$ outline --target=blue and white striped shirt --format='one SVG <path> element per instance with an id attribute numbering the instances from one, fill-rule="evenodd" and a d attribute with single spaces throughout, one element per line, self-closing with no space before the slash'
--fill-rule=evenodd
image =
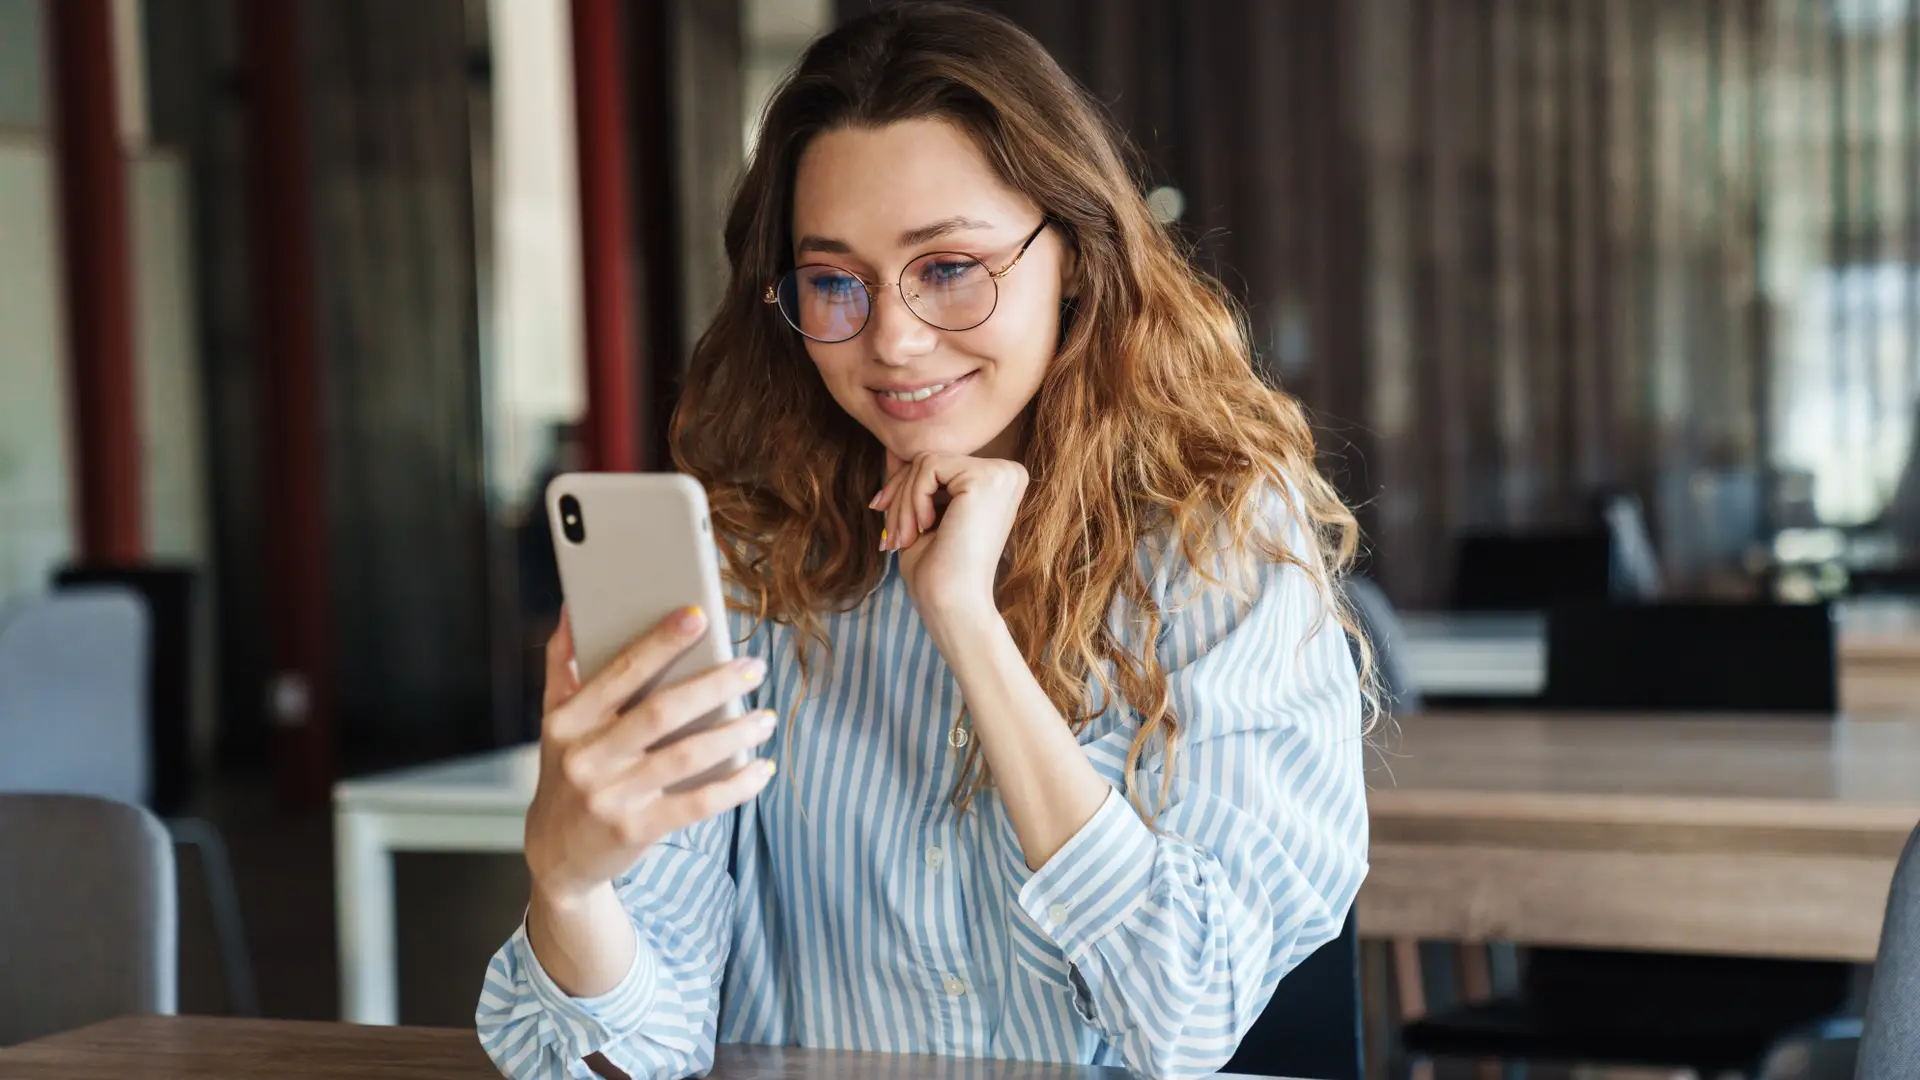
<path id="1" fill-rule="evenodd" d="M 1338 932 L 1368 867 L 1360 699 L 1350 648 L 1310 577 L 1298 568 L 1264 565 L 1240 597 L 1201 583 L 1165 545 L 1142 545 L 1165 621 L 1156 647 L 1182 729 L 1169 801 L 1151 829 L 1120 791 L 1138 714 L 1111 707 L 1079 735 L 1090 762 L 1115 787 L 1088 823 L 1037 872 L 1030 872 L 1001 800 L 988 788 L 963 815 L 948 800 L 961 763 L 947 736 L 962 699 L 893 566 L 858 608 L 824 618 L 834 651 L 803 699 L 790 628 L 733 620 L 742 653 L 766 657 L 771 670 L 750 705 L 776 709 L 784 727 L 765 747 L 784 767 L 755 801 L 657 844 L 615 886 L 638 931 L 637 957 L 618 987 L 593 999 L 570 998 L 542 971 L 522 927 L 491 960 L 477 1012 L 480 1041 L 504 1074 L 527 1080 L 593 1075 L 581 1059 L 596 1051 L 636 1079 L 690 1076 L 710 1069 L 715 1041 L 1118 1065 L 1152 1076 L 1185 1076 L 1220 1068 L 1289 969 Z M 1157 747 L 1144 754 L 1132 781 L 1149 807 L 1159 798 L 1163 758 Z M 1131 622 L 1117 609 L 1111 624 L 1124 635 Z"/>

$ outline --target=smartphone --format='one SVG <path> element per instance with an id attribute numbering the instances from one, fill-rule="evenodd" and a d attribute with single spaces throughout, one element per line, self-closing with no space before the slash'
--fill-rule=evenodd
<path id="1" fill-rule="evenodd" d="M 734 659 L 705 491 L 693 478 L 673 473 L 567 473 L 552 479 L 544 496 L 582 684 L 592 679 L 633 642 L 677 610 L 696 605 L 706 613 L 708 626 L 703 635 L 638 692 L 636 698 Z M 745 711 L 737 698 L 655 743 L 657 748 L 740 717 Z M 668 791 L 683 791 L 729 775 L 752 761 L 753 753 L 745 750 L 700 775 L 674 784 Z"/>

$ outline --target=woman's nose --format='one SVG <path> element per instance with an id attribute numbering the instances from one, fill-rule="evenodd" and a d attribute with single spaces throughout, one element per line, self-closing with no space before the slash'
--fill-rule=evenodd
<path id="1" fill-rule="evenodd" d="M 901 365 L 926 354 L 937 344 L 938 331 L 915 315 L 907 305 L 899 287 L 894 286 L 877 291 L 866 330 L 871 337 L 870 346 L 881 361 L 893 365 Z"/>

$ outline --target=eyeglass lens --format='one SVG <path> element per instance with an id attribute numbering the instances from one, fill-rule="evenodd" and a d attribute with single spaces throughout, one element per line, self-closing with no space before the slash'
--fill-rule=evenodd
<path id="1" fill-rule="evenodd" d="M 910 310 L 921 320 L 941 330 L 960 331 L 980 325 L 991 315 L 997 303 L 997 282 L 985 265 L 973 257 L 952 253 L 933 253 L 915 260 L 903 271 L 899 287 Z M 842 342 L 858 334 L 870 318 L 873 300 L 866 283 L 859 276 L 830 265 L 812 264 L 795 268 L 783 278 L 778 291 L 779 306 L 790 323 L 806 337 L 826 343 Z"/>

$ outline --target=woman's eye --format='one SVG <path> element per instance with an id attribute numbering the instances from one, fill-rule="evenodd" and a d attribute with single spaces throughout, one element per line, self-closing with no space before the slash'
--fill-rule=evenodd
<path id="1" fill-rule="evenodd" d="M 811 289 L 818 297 L 835 302 L 851 300 L 856 295 L 857 279 L 848 274 L 822 274 L 811 278 Z"/>
<path id="2" fill-rule="evenodd" d="M 923 266 L 920 276 L 923 284 L 932 287 L 950 288 L 965 284 L 978 273 L 984 273 L 984 269 L 979 262 L 971 259 L 935 260 Z"/>

